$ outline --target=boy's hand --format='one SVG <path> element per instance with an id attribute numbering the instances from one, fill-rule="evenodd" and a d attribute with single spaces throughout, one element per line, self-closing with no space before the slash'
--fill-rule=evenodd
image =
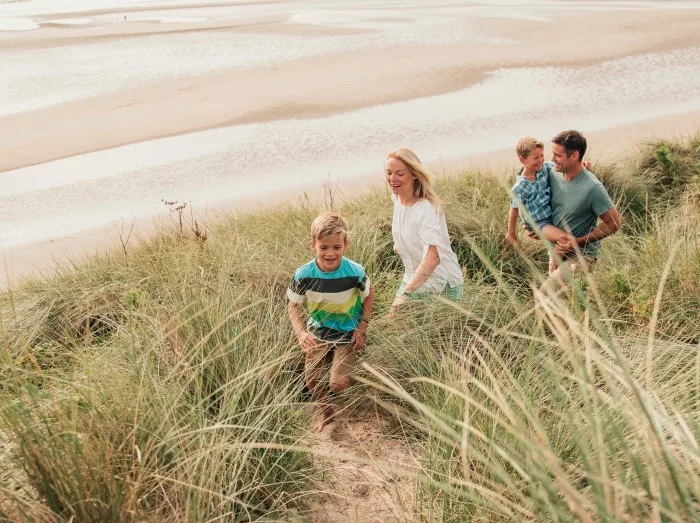
<path id="1" fill-rule="evenodd" d="M 514 247 L 517 245 L 517 240 L 518 242 L 517 236 L 514 231 L 510 231 L 506 234 L 505 238 L 508 243 Z"/>
<path id="2" fill-rule="evenodd" d="M 303 352 L 306 353 L 315 348 L 317 344 L 317 341 L 315 337 L 311 335 L 308 331 L 304 330 L 298 335 L 298 340 Z"/>
<path id="3" fill-rule="evenodd" d="M 583 167 L 588 170 L 590 169 L 592 164 L 591 163 L 590 161 L 583 161 L 582 164 Z"/>
<path id="4" fill-rule="evenodd" d="M 533 230 L 529 229 L 524 225 L 523 224 L 523 229 L 524 231 L 527 235 L 529 237 L 532 239 L 538 240 L 539 239 L 536 232 Z"/>
<path id="5" fill-rule="evenodd" d="M 361 327 L 360 327 L 354 331 L 352 339 L 352 347 L 354 352 L 358 351 L 365 347 L 366 343 L 366 329 Z"/>

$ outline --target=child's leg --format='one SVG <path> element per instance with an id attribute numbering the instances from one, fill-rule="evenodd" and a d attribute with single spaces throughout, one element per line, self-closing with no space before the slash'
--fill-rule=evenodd
<path id="1" fill-rule="evenodd" d="M 327 357 L 330 349 L 330 345 L 324 344 L 318 344 L 314 349 L 307 351 L 305 359 L 305 378 L 307 386 L 311 393 L 314 400 L 319 404 L 320 412 L 312 430 L 315 432 L 321 431 L 325 425 L 329 423 L 334 413 L 333 407 L 328 396 L 327 387 L 324 380 L 328 367 Z"/>
<path id="2" fill-rule="evenodd" d="M 330 382 L 330 389 L 335 392 L 339 392 L 346 389 L 350 384 L 351 378 L 354 373 L 356 360 L 356 353 L 352 347 L 352 343 L 336 345 L 334 352 L 333 362 L 331 367 Z"/>
<path id="3" fill-rule="evenodd" d="M 551 225 L 545 225 L 541 227 L 541 231 L 540 236 L 552 243 L 555 243 L 560 240 L 562 235 L 567 233 L 561 229 L 555 226 L 550 224 Z"/>

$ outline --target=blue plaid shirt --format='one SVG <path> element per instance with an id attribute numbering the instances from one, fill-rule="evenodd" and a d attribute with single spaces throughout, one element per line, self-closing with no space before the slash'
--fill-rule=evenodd
<path id="1" fill-rule="evenodd" d="M 522 174 L 522 167 L 518 172 L 516 176 L 516 181 L 511 190 L 511 208 L 525 209 L 535 223 L 552 217 L 551 197 L 551 193 L 549 185 L 549 171 L 553 169 L 553 164 L 549 162 L 545 162 L 540 170 L 536 174 L 536 180 L 533 182 L 528 181 Z M 521 216 L 524 220 L 530 222 L 528 217 L 521 211 Z"/>

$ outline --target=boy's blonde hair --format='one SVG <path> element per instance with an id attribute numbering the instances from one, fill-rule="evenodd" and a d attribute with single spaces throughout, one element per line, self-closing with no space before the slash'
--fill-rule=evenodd
<path id="1" fill-rule="evenodd" d="M 538 139 L 533 137 L 521 137 L 517 144 L 515 149 L 518 156 L 521 157 L 527 158 L 532 151 L 538 148 L 544 149 L 544 143 Z"/>
<path id="2" fill-rule="evenodd" d="M 324 212 L 314 219 L 311 225 L 311 229 L 312 241 L 321 240 L 340 233 L 344 239 L 348 239 L 348 226 L 347 222 L 339 213 L 331 212 Z"/>
<path id="3" fill-rule="evenodd" d="M 437 206 L 441 208 L 441 201 L 435 192 L 432 183 L 432 174 L 424 167 L 416 154 L 410 149 L 400 147 L 392 151 L 387 154 L 387 159 L 392 157 L 400 160 L 405 164 L 410 172 L 415 176 L 414 183 L 414 196 L 419 199 L 425 199 Z"/>

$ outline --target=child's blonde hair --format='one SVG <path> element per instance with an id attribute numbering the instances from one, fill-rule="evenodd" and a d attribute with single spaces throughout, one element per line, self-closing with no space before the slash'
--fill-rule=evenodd
<path id="1" fill-rule="evenodd" d="M 521 137 L 516 145 L 515 151 L 519 157 L 527 158 L 532 151 L 538 148 L 544 149 L 544 143 L 538 139 L 533 137 Z"/>
<path id="2" fill-rule="evenodd" d="M 425 199 L 437 206 L 440 207 L 442 202 L 435 192 L 432 185 L 432 175 L 422 164 L 419 158 L 412 150 L 405 148 L 397 148 L 387 154 L 387 159 L 392 157 L 401 160 L 415 177 L 414 182 L 414 196 L 419 199 Z"/>
<path id="3" fill-rule="evenodd" d="M 348 226 L 347 222 L 339 213 L 331 212 L 324 212 L 315 218 L 311 225 L 311 234 L 314 241 L 323 239 L 338 234 L 342 235 L 344 239 L 348 239 Z"/>

